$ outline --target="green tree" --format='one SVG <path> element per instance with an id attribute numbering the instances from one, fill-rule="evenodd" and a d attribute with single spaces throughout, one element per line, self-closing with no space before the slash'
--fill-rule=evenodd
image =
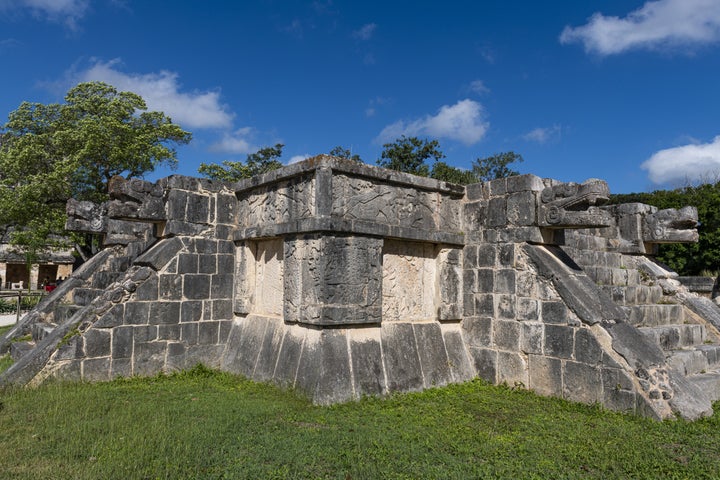
<path id="1" fill-rule="evenodd" d="M 351 150 L 346 149 L 341 146 L 337 146 L 329 151 L 329 155 L 337 157 L 349 159 L 358 162 L 362 163 L 361 157 L 357 154 L 352 154 Z"/>
<path id="2" fill-rule="evenodd" d="M 465 170 L 453 167 L 442 161 L 437 161 L 433 166 L 430 176 L 435 179 L 457 184 L 464 185 L 475 183 L 480 181 L 472 170 Z"/>
<path id="3" fill-rule="evenodd" d="M 510 168 L 509 165 L 522 162 L 523 158 L 521 155 L 511 151 L 507 152 L 499 153 L 483 158 L 479 158 L 472 162 L 472 171 L 479 181 L 487 181 L 500 178 L 503 178 L 519 174 L 519 172 Z"/>
<path id="4" fill-rule="evenodd" d="M 282 154 L 283 144 L 278 143 L 273 147 L 266 147 L 261 149 L 254 153 L 248 154 L 245 162 L 239 161 L 223 161 L 222 165 L 202 163 L 198 170 L 199 173 L 211 179 L 234 182 L 244 178 L 249 178 L 253 176 L 271 171 L 282 167 L 282 163 L 278 160 Z"/>
<path id="5" fill-rule="evenodd" d="M 439 160 L 445 156 L 439 149 L 439 142 L 436 140 L 429 141 L 415 137 L 407 137 L 403 135 L 393 143 L 387 143 L 383 145 L 383 150 L 380 158 L 375 162 L 381 167 L 391 169 L 403 172 L 426 177 L 430 175 L 430 168 L 426 162 L 429 159 Z"/>
<path id="6" fill-rule="evenodd" d="M 47 104 L 23 102 L 18 109 L 10 113 L 8 121 L 0 130 L 0 223 L 12 226 L 11 242 L 31 257 L 41 249 L 64 241 L 65 204 L 69 198 L 99 202 L 107 199 L 107 183 L 115 174 L 128 178 L 139 177 L 164 164 L 174 168 L 177 163 L 175 144 L 187 144 L 192 135 L 176 125 L 164 113 L 149 111 L 142 97 L 130 92 L 118 92 L 113 86 L 100 82 L 80 83 L 68 91 L 63 104 Z"/>

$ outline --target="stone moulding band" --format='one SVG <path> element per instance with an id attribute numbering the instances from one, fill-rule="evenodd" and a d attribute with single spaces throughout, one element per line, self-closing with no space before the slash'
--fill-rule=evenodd
<path id="1" fill-rule="evenodd" d="M 271 224 L 246 228 L 236 231 L 233 238 L 236 242 L 251 239 L 268 238 L 291 234 L 325 232 L 349 233 L 362 235 L 411 240 L 449 245 L 450 246 L 464 246 L 464 233 L 453 233 L 438 231 L 431 231 L 399 226 L 392 226 L 373 222 L 358 220 L 346 220 L 330 217 L 322 217 L 320 218 L 307 218 L 296 221 L 278 224 Z"/>
<path id="2" fill-rule="evenodd" d="M 334 173 L 345 173 L 377 180 L 396 185 L 412 187 L 416 189 L 434 191 L 460 198 L 464 195 L 464 186 L 458 185 L 433 179 L 385 169 L 325 155 L 320 155 L 309 160 L 302 162 L 234 183 L 231 188 L 238 194 L 262 186 L 278 182 L 309 173 L 322 168 L 330 169 Z"/>

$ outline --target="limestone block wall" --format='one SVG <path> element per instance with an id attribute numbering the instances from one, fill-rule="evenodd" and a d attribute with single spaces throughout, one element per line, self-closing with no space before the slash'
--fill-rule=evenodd
<path id="1" fill-rule="evenodd" d="M 34 376 L 34 383 L 50 376 L 88 380 L 106 380 L 119 376 L 145 375 L 191 367 L 199 363 L 219 367 L 233 320 L 235 246 L 230 237 L 237 213 L 234 195 L 222 186 L 211 182 L 183 177 L 170 177 L 155 184 L 139 181 L 116 184 L 109 210 L 108 228 L 105 242 L 119 248 L 114 258 L 131 262 L 121 275 L 74 317 L 72 327 L 64 326 L 66 331 L 47 361 Z M 91 276 L 83 286 L 90 293 L 93 282 Z M 122 256 L 131 250 L 140 250 L 140 255 Z M 66 298 L 73 298 L 70 291 Z"/>
<path id="2" fill-rule="evenodd" d="M 708 403 L 683 404 L 682 388 L 676 386 L 682 379 L 673 378 L 665 363 L 664 354 L 627 323 L 627 314 L 556 244 L 562 244 L 574 228 L 581 229 L 593 224 L 604 228 L 610 226 L 612 218 L 607 212 L 597 215 L 597 207 L 585 200 L 587 188 L 565 189 L 561 184 L 531 176 L 521 176 L 468 186 L 463 215 L 470 231 L 463 251 L 464 303 L 463 337 L 478 375 L 491 382 L 522 386 L 542 394 L 588 403 L 599 403 L 609 408 L 663 418 L 679 410 L 691 417 L 707 413 Z M 550 189 L 561 192 L 562 200 L 573 207 L 569 212 L 547 208 Z M 584 183 L 588 187 L 602 194 L 602 186 Z M 556 228 L 558 218 L 562 219 L 562 229 Z M 610 269 L 606 261 L 597 264 Z"/>

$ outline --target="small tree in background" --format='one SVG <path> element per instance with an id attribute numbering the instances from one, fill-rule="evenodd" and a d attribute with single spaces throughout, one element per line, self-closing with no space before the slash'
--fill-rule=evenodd
<path id="1" fill-rule="evenodd" d="M 475 159 L 472 165 L 472 170 L 478 181 L 487 181 L 500 178 L 504 178 L 519 174 L 519 172 L 508 167 L 514 163 L 519 163 L 523 161 L 523 156 L 512 151 L 492 155 L 488 157 Z"/>
<path id="2" fill-rule="evenodd" d="M 446 156 L 439 149 L 439 142 L 435 140 L 430 141 L 426 140 L 422 140 L 417 137 L 407 137 L 403 135 L 393 143 L 388 143 L 383 145 L 384 148 L 381 154 L 381 158 L 376 161 L 377 165 L 381 167 L 425 177 L 429 176 L 430 172 L 430 167 L 425 162 L 430 159 L 437 161 Z"/>
<path id="3" fill-rule="evenodd" d="M 278 160 L 282 155 L 283 144 L 278 143 L 273 147 L 268 147 L 262 148 L 254 153 L 248 154 L 245 162 L 239 161 L 223 161 L 222 165 L 202 163 L 198 170 L 199 173 L 211 179 L 234 182 L 239 180 L 268 172 L 282 167 L 282 163 Z"/>
<path id="4" fill-rule="evenodd" d="M 358 154 L 352 154 L 351 150 L 346 149 L 341 146 L 337 146 L 330 150 L 329 155 L 337 157 L 344 158 L 358 162 L 362 164 L 362 160 Z"/>
<path id="5" fill-rule="evenodd" d="M 435 179 L 457 184 L 464 185 L 475 183 L 480 181 L 472 170 L 464 170 L 459 168 L 453 167 L 442 161 L 437 161 L 433 166 L 430 176 Z"/>

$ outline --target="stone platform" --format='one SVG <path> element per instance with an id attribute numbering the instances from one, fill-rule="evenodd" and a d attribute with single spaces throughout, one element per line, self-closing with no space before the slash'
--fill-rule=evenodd
<path id="1" fill-rule="evenodd" d="M 527 174 L 464 187 L 326 156 L 319 156 L 233 185 L 173 175 L 156 183 L 113 179 L 107 206 L 69 202 L 69 229 L 103 234 L 106 246 L 0 340 L 0 352 L 10 351 L 12 339 L 31 334 L 34 340 L 16 351 L 17 362 L 0 377 L 0 383 L 37 384 L 48 378 L 100 380 L 188 368 L 200 362 L 261 381 L 270 381 L 305 392 L 316 403 L 326 404 L 397 391 L 412 391 L 476 378 L 532 389 L 539 393 L 659 418 L 696 418 L 711 413 L 711 402 L 719 397 L 709 375 L 720 360 L 712 346 L 717 345 L 720 310 L 712 302 L 702 303 L 651 258 L 658 243 L 697 240 L 695 210 L 663 211 L 641 204 L 605 207 L 609 192 L 605 182 L 564 183 Z"/>

